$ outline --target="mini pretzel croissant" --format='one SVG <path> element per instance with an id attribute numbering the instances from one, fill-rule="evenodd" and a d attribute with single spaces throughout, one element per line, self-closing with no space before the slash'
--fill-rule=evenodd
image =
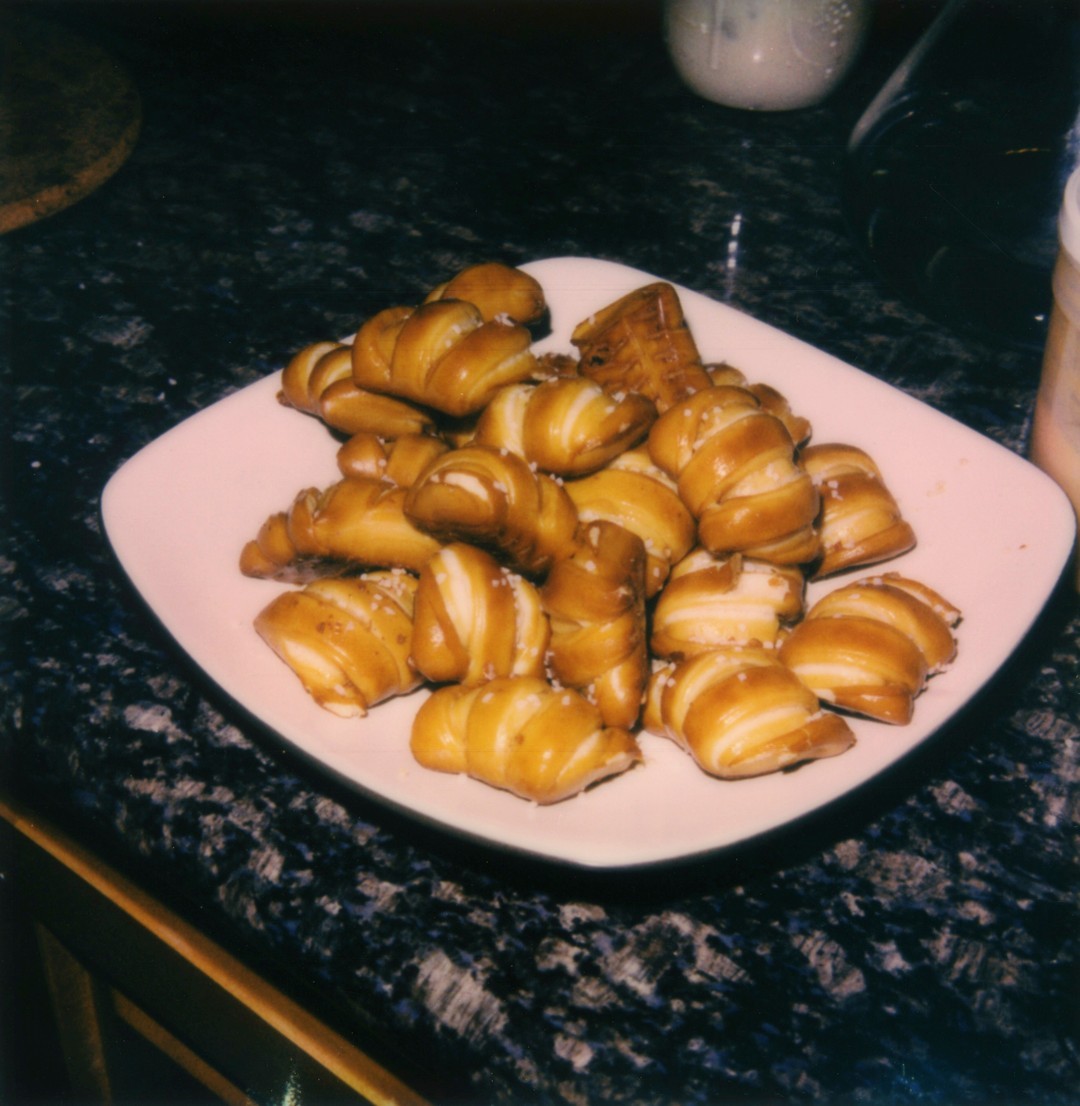
<path id="1" fill-rule="evenodd" d="M 651 401 L 633 392 L 612 396 L 587 377 L 557 377 L 538 384 L 525 383 L 509 386 L 498 392 L 480 415 L 473 440 L 478 443 L 509 449 L 544 471 L 561 476 L 576 476 L 595 471 L 644 438 L 657 414 Z"/>
<path id="2" fill-rule="evenodd" d="M 531 346 L 531 335 L 526 328 L 498 317 L 486 322 L 478 307 L 463 300 L 438 299 L 413 308 L 391 306 L 362 324 L 351 347 L 353 381 L 358 388 L 394 395 L 459 418 L 480 411 L 501 387 L 528 379 L 539 370 Z"/>
<path id="3" fill-rule="evenodd" d="M 524 459 L 508 451 L 480 445 L 469 445 L 448 451 L 433 461 L 408 491 L 404 506 L 406 514 L 418 527 L 444 541 L 461 541 L 501 552 L 512 569 L 530 576 L 543 575 L 557 557 L 567 555 L 573 548 L 577 522 L 576 509 L 562 486 L 550 477 L 533 471 Z"/>
<path id="4" fill-rule="evenodd" d="M 638 537 L 613 522 L 599 521 L 583 525 L 574 553 L 554 563 L 541 589 L 541 603 L 551 622 L 550 667 L 557 681 L 580 691 L 597 704 L 607 725 L 631 728 L 637 722 L 648 671 L 647 637 L 644 592 L 645 562 L 644 545 Z"/>
<path id="5" fill-rule="evenodd" d="M 442 545 L 438 540 L 414 526 L 404 513 L 406 490 L 373 478 L 346 478 L 321 491 L 313 488 L 300 491 L 288 511 L 271 515 L 261 527 L 256 538 L 246 543 L 240 555 L 241 573 L 253 577 L 292 580 L 337 573 L 348 567 L 401 567 L 417 572 Z"/>
<path id="6" fill-rule="evenodd" d="M 778 564 L 802 564 L 815 558 L 820 544 L 814 525 L 820 501 L 809 475 L 797 464 L 792 439 L 780 420 L 762 410 L 758 400 L 746 389 L 735 386 L 712 386 L 685 399 L 662 414 L 649 430 L 648 447 L 653 460 L 677 482 L 680 495 L 698 520 L 699 543 L 715 554 L 738 552 Z"/>
<path id="7" fill-rule="evenodd" d="M 282 387 L 278 397 L 281 403 L 320 418 L 331 428 L 349 434 L 372 432 L 386 439 L 430 432 L 434 424 L 430 415 L 403 400 L 358 387 L 353 380 L 350 346 L 328 341 L 309 344 L 294 355 L 282 373 Z"/>
<path id="8" fill-rule="evenodd" d="M 854 735 L 844 719 L 820 710 L 816 696 L 771 651 L 759 646 L 725 646 L 703 652 L 680 661 L 661 665 L 650 678 L 643 719 L 646 730 L 674 740 L 688 752 L 706 772 L 722 778 L 735 779 L 777 771 L 807 760 L 839 755 L 854 744 Z"/>
<path id="9" fill-rule="evenodd" d="M 679 495 L 674 481 L 653 463 L 646 448 L 640 446 L 621 454 L 600 470 L 579 479 L 566 481 L 565 488 L 577 509 L 582 524 L 601 519 L 617 523 L 643 540 L 646 556 L 646 598 L 652 598 L 664 584 L 672 565 L 682 559 L 692 548 L 696 535 L 696 523 Z"/>
<path id="10" fill-rule="evenodd" d="M 439 771 L 465 774 L 541 804 L 556 803 L 603 779 L 623 772 L 642 758 L 636 740 L 624 729 L 605 727 L 598 708 L 569 688 L 555 688 L 538 677 L 498 678 L 472 689 L 457 684 L 437 690 L 422 704 L 414 720 L 410 744 L 413 755 L 422 766 Z"/>
<path id="11" fill-rule="evenodd" d="M 845 569 L 872 564 L 904 553 L 916 545 L 916 536 L 911 526 L 903 518 L 898 504 L 884 483 L 879 468 L 868 454 L 854 446 L 830 443 L 810 446 L 801 453 L 802 465 L 818 487 L 821 498 L 821 512 L 818 523 L 823 555 L 813 572 L 814 578 L 823 578 Z"/>
<path id="12" fill-rule="evenodd" d="M 843 586 L 820 599 L 780 645 L 780 657 L 819 698 L 837 707 L 889 723 L 903 725 L 911 721 L 915 698 L 924 690 L 928 677 L 945 669 L 957 654 L 953 630 L 961 613 L 932 589 L 893 572 Z"/>
<path id="13" fill-rule="evenodd" d="M 468 267 L 448 281 L 432 290 L 424 302 L 448 299 L 462 300 L 474 304 L 486 322 L 502 316 L 513 322 L 524 325 L 536 322 L 542 317 L 546 309 L 545 295 L 539 282 L 522 270 L 496 262 L 485 262 Z"/>
<path id="14" fill-rule="evenodd" d="M 705 367 L 712 385 L 733 385 L 746 388 L 757 398 L 763 410 L 776 416 L 784 424 L 796 446 L 800 446 L 811 438 L 812 426 L 808 419 L 794 413 L 786 397 L 770 385 L 761 382 L 751 383 L 742 371 L 725 362 L 708 364 Z"/>
<path id="15" fill-rule="evenodd" d="M 689 656 L 724 644 L 776 644 L 782 627 L 795 621 L 803 612 L 804 578 L 799 567 L 778 566 L 737 555 L 719 559 L 700 547 L 674 566 L 667 583 L 660 593 L 653 612 L 650 645 L 655 657 Z"/>
<path id="16" fill-rule="evenodd" d="M 548 621 L 542 610 L 538 592 L 530 582 L 504 568 L 488 553 L 465 543 L 452 543 L 436 553 L 421 571 L 416 595 L 413 636 L 413 660 L 420 672 L 432 682 L 453 682 L 473 686 L 499 676 L 542 676 L 550 632 Z"/>
<path id="17" fill-rule="evenodd" d="M 413 600 L 417 580 L 405 572 L 379 571 L 358 577 L 314 581 L 301 590 L 280 594 L 254 620 L 257 633 L 296 673 L 306 690 L 321 707 L 344 717 L 361 716 L 379 701 L 414 690 L 422 682 L 410 659 Z"/>

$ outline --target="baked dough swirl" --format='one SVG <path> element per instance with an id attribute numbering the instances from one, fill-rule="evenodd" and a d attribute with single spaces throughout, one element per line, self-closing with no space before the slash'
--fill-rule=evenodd
<path id="1" fill-rule="evenodd" d="M 561 476 L 578 476 L 594 471 L 643 440 L 657 415 L 653 402 L 636 393 L 609 394 L 590 378 L 579 377 L 557 377 L 538 384 L 524 383 L 501 389 L 480 415 L 473 440 L 478 443 L 509 449 L 546 472 Z"/>
<path id="2" fill-rule="evenodd" d="M 576 506 L 581 523 L 602 519 L 617 523 L 643 540 L 646 556 L 645 598 L 652 598 L 661 588 L 668 577 L 672 564 L 682 559 L 692 548 L 696 537 L 696 522 L 679 495 L 675 483 L 651 459 L 645 446 L 639 446 L 621 454 L 600 470 L 584 477 L 566 482 L 565 489 Z"/>
<path id="3" fill-rule="evenodd" d="M 330 428 L 348 434 L 371 432 L 387 439 L 413 434 L 430 433 L 435 425 L 430 415 L 414 405 L 388 395 L 358 387 L 353 380 L 351 347 L 340 343 L 324 341 L 308 345 L 294 355 L 282 373 L 282 386 L 278 396 L 281 403 L 320 418 Z"/>
<path id="4" fill-rule="evenodd" d="M 437 690 L 422 704 L 413 722 L 410 749 L 420 765 L 437 771 L 462 773 L 540 804 L 555 803 L 575 795 L 596 782 L 625 771 L 642 758 L 635 738 L 624 729 L 605 727 L 598 708 L 570 688 L 555 688 L 538 677 L 499 678 L 471 689 L 457 684 Z"/>
<path id="5" fill-rule="evenodd" d="M 557 558 L 568 555 L 573 549 L 578 520 L 574 506 L 562 485 L 547 475 L 534 471 L 524 459 L 508 451 L 480 445 L 468 445 L 448 451 L 435 459 L 408 491 L 403 509 L 416 526 L 444 542 L 461 541 L 499 552 L 512 570 L 530 576 L 542 576 Z"/>
<path id="6" fill-rule="evenodd" d="M 473 415 L 484 407 L 501 387 L 534 377 L 539 369 L 531 347 L 531 336 L 527 328 L 499 318 L 485 321 L 478 307 L 463 300 L 441 299 L 413 307 L 390 307 L 363 323 L 351 346 L 352 379 L 358 388 L 394 395 L 454 417 Z"/>
<path id="7" fill-rule="evenodd" d="M 446 282 L 433 289 L 426 298 L 425 303 L 443 299 L 456 299 L 466 301 L 476 306 L 485 322 L 502 317 L 519 324 L 526 325 L 537 322 L 546 312 L 546 299 L 541 285 L 531 276 L 520 269 L 496 262 L 484 262 L 468 267 Z"/>
<path id="8" fill-rule="evenodd" d="M 551 623 L 549 664 L 553 676 L 559 683 L 577 689 L 598 705 L 606 725 L 632 728 L 638 718 L 649 669 L 644 591 L 645 555 L 642 540 L 614 522 L 597 521 L 582 526 L 574 553 L 554 563 L 541 589 L 541 601 Z"/>
<path id="9" fill-rule="evenodd" d="M 888 723 L 904 726 L 912 719 L 915 699 L 922 693 L 929 677 L 946 669 L 956 655 L 957 645 L 953 630 L 961 618 L 960 611 L 930 587 L 893 572 L 860 580 L 833 591 L 816 602 L 780 645 L 780 657 L 823 702 Z"/>
<path id="10" fill-rule="evenodd" d="M 280 594 L 256 616 L 254 626 L 265 642 L 295 672 L 310 695 L 322 708 L 344 717 L 362 716 L 379 701 L 413 691 L 422 682 L 410 659 L 413 601 L 417 580 L 405 572 L 379 571 L 356 577 L 313 581 L 302 589 Z"/>
<path id="11" fill-rule="evenodd" d="M 414 526 L 404 513 L 406 490 L 373 478 L 345 478 L 323 490 L 311 488 L 299 492 L 289 510 L 271 515 L 241 551 L 240 566 L 243 575 L 284 580 L 300 580 L 368 567 L 399 567 L 418 572 L 443 543 Z"/>
<path id="12" fill-rule="evenodd" d="M 823 554 L 811 573 L 814 578 L 823 578 L 844 570 L 868 565 L 898 556 L 916 546 L 916 536 L 885 483 L 877 465 L 867 453 L 854 446 L 837 443 L 810 445 L 801 453 L 801 463 L 819 489 L 821 509 L 818 524 Z"/>
<path id="13" fill-rule="evenodd" d="M 772 386 L 761 382 L 751 383 L 742 371 L 727 362 L 707 364 L 705 368 L 713 385 L 731 385 L 744 387 L 752 393 L 766 412 L 775 416 L 783 423 L 796 447 L 803 445 L 811 438 L 812 426 L 809 420 L 794 412 L 787 398 Z"/>
<path id="14" fill-rule="evenodd" d="M 698 547 L 673 567 L 667 583 L 658 597 L 652 614 L 650 648 L 657 657 L 689 656 L 721 645 L 755 643 L 774 647 L 784 626 L 793 623 L 803 614 L 805 581 L 798 566 L 780 566 L 735 555 L 721 559 Z"/>
<path id="15" fill-rule="evenodd" d="M 451 543 L 434 555 L 421 570 L 416 595 L 412 649 L 415 666 L 428 679 L 436 683 L 453 682 L 473 686 L 501 676 L 543 676 L 550 629 L 534 584 L 508 570 L 485 551 L 464 543 Z"/>
<path id="16" fill-rule="evenodd" d="M 648 449 L 655 463 L 675 479 L 681 496 L 698 521 L 698 542 L 714 554 L 739 553 L 780 564 L 801 564 L 814 560 L 820 545 L 814 526 L 819 507 L 819 496 L 809 475 L 797 463 L 792 439 L 780 420 L 761 409 L 759 401 L 746 389 L 735 386 L 713 386 L 694 394 L 662 413 L 649 432 Z"/>
<path id="17" fill-rule="evenodd" d="M 727 779 L 738 779 L 778 771 L 808 760 L 838 755 L 853 746 L 855 739 L 850 727 L 840 716 L 821 710 L 816 696 L 778 660 L 775 651 L 752 645 L 719 647 L 675 662 L 661 663 L 650 677 L 643 717 L 644 727 L 650 732 L 670 738 L 683 747 L 708 774 Z"/>

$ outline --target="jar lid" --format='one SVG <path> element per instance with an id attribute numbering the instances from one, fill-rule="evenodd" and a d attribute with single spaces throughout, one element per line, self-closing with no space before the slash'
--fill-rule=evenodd
<path id="1" fill-rule="evenodd" d="M 1060 240 L 1062 246 L 1076 264 L 1080 266 L 1080 169 L 1076 169 L 1070 176 L 1066 184 L 1058 223 Z"/>

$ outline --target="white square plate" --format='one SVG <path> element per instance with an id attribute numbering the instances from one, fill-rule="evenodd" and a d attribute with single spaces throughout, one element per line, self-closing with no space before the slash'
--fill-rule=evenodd
<path id="1" fill-rule="evenodd" d="M 919 538 L 916 549 L 890 564 L 936 589 L 963 610 L 957 662 L 918 698 L 913 723 L 903 728 L 856 720 L 857 746 L 840 757 L 809 763 L 793 771 L 734 783 L 708 778 L 674 743 L 642 734 L 645 763 L 561 804 L 542 808 L 472 780 L 425 770 L 414 762 L 408 748 L 410 725 L 424 691 L 379 705 L 363 720 L 342 720 L 320 709 L 251 627 L 256 614 L 286 585 L 242 577 L 238 554 L 269 514 L 286 508 L 299 488 L 334 483 L 336 443 L 318 421 L 277 404 L 278 374 L 265 378 L 184 421 L 124 463 L 103 491 L 103 516 L 109 538 L 131 581 L 179 644 L 224 690 L 281 737 L 363 792 L 451 833 L 576 866 L 616 868 L 689 858 L 748 839 L 813 811 L 877 775 L 936 732 L 990 680 L 1032 625 L 1066 564 L 1076 530 L 1071 508 L 1061 489 L 1027 461 L 902 392 L 740 312 L 680 287 L 686 317 L 705 361 L 730 361 L 753 381 L 773 384 L 813 423 L 815 442 L 841 441 L 860 446 L 873 456 Z M 570 352 L 569 335 L 578 322 L 623 294 L 657 277 L 610 262 L 572 257 L 545 260 L 522 266 L 540 280 L 550 304 L 552 331 L 537 348 Z M 832 585 L 811 585 L 808 600 Z"/>

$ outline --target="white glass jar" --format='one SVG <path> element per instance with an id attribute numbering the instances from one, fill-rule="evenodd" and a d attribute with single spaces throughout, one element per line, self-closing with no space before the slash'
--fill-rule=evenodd
<path id="1" fill-rule="evenodd" d="M 1080 169 L 1070 176 L 1065 188 L 1059 223 L 1059 252 L 1052 279 L 1054 299 L 1035 408 L 1029 455 L 1031 460 L 1055 480 L 1069 496 L 1080 523 Z M 1080 556 L 1074 559 L 1076 588 L 1080 591 Z"/>
<path id="2" fill-rule="evenodd" d="M 839 83 L 858 54 L 868 23 L 872 0 L 666 0 L 665 29 L 670 56 L 683 81 L 703 98 L 732 107 L 756 110 L 788 110 L 810 106 L 821 101 Z"/>

